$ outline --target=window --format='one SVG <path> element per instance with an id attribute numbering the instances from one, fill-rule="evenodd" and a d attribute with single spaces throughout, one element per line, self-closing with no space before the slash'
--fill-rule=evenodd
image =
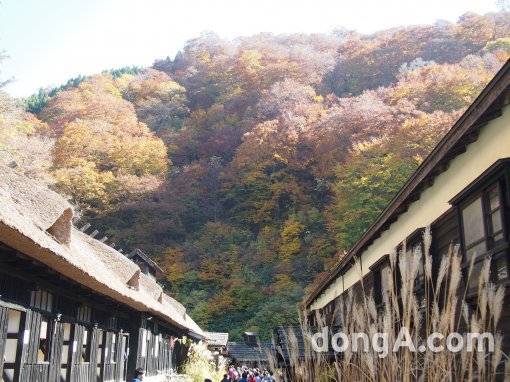
<path id="1" fill-rule="evenodd" d="M 61 357 L 61 380 L 66 380 L 67 377 L 68 363 L 72 353 L 72 347 L 70 342 L 71 336 L 72 325 L 69 323 L 64 323 L 64 328 L 63 345 Z"/>
<path id="2" fill-rule="evenodd" d="M 30 306 L 47 312 L 51 312 L 53 304 L 53 295 L 43 290 L 33 290 L 31 294 Z"/>
<path id="3" fill-rule="evenodd" d="M 488 228 L 488 232 L 489 246 L 493 247 L 504 240 L 503 227 L 502 204 L 502 195 L 499 184 L 497 184 L 487 191 L 487 210 Z"/>
<path id="4" fill-rule="evenodd" d="M 90 307 L 84 305 L 77 307 L 77 320 L 84 322 L 90 323 L 91 321 L 92 311 Z"/>
<path id="5" fill-rule="evenodd" d="M 37 346 L 37 352 L 34 356 L 34 362 L 41 363 L 45 363 L 49 361 L 50 341 L 52 337 L 51 333 L 52 325 L 51 318 L 44 314 L 52 312 L 53 306 L 53 295 L 45 290 L 38 289 L 36 290 L 32 290 L 30 294 L 30 306 L 35 309 L 43 312 L 35 314 L 41 314 L 41 320 L 39 324 L 37 324 L 37 320 L 33 320 L 31 325 L 33 326 L 33 333 L 28 332 L 27 336 L 31 336 L 35 337 L 35 346 Z"/>
<path id="6" fill-rule="evenodd" d="M 7 325 L 6 332 L 6 337 L 4 345 L 3 363 L 3 377 L 5 381 L 13 381 L 16 365 L 16 361 L 18 342 L 20 338 L 20 332 L 22 332 L 20 324 L 21 322 L 22 312 L 14 309 L 8 309 Z M 0 376 L 0 381 L 3 381 L 1 374 Z"/>
<path id="7" fill-rule="evenodd" d="M 116 335 L 112 333 L 111 343 L 110 356 L 110 362 L 112 363 L 116 363 Z"/>
<path id="8" fill-rule="evenodd" d="M 100 380 L 101 373 L 101 369 L 104 362 L 104 354 L 103 350 L 105 346 L 104 343 L 104 339 L 106 339 L 106 335 L 104 335 L 104 331 L 102 329 L 98 329 L 98 333 L 97 352 L 97 357 L 96 374 L 97 380 Z"/>
<path id="9" fill-rule="evenodd" d="M 90 362 L 90 355 L 91 349 L 90 350 L 91 343 L 90 345 L 92 330 L 88 328 L 85 328 L 83 332 L 82 349 L 82 363 L 86 363 Z"/>
<path id="10" fill-rule="evenodd" d="M 475 198 L 461 206 L 461 219 L 462 223 L 465 267 L 468 267 L 472 260 L 474 261 L 473 272 L 468 284 L 468 289 L 473 289 L 477 287 L 478 283 L 478 276 L 483 266 L 483 261 L 487 255 L 492 256 L 492 281 L 497 282 L 507 281 L 508 277 L 508 263 L 506 254 L 502 246 L 505 242 L 503 197 L 503 183 L 498 181 L 491 184 L 476 195 Z"/>
<path id="11" fill-rule="evenodd" d="M 491 258 L 491 282 L 498 283 L 509 282 L 508 253 L 508 212 L 509 198 L 507 185 L 510 181 L 510 157 L 497 162 L 450 202 L 457 207 L 461 231 L 461 245 L 463 256 L 463 269 L 466 280 L 471 262 L 473 262 L 473 272 L 467 283 L 468 295 L 475 294 L 478 286 L 479 275 L 483 267 L 483 263 L 486 258 Z"/>
<path id="12" fill-rule="evenodd" d="M 470 261 L 472 256 L 484 254 L 487 250 L 486 245 L 483 214 L 482 203 L 482 198 L 478 197 L 462 210 L 462 219 L 464 231 L 465 260 Z"/>
<path id="13" fill-rule="evenodd" d="M 37 357 L 37 362 L 49 362 L 49 343 L 51 335 L 50 327 L 51 327 L 48 317 L 43 317 L 41 321 L 39 336 L 39 345 Z"/>
<path id="14" fill-rule="evenodd" d="M 390 256 L 386 255 L 369 268 L 373 272 L 374 280 L 374 299 L 377 307 L 382 307 L 386 299 L 390 302 L 391 294 L 391 280 L 393 276 L 389 262 L 389 257 Z"/>

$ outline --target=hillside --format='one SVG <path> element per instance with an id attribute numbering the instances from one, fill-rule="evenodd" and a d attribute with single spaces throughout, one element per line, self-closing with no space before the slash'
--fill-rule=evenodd
<path id="1" fill-rule="evenodd" d="M 137 246 L 156 260 L 168 274 L 161 282 L 185 306 L 194 320 L 209 331 L 229 331 L 233 339 L 246 330 L 259 331 L 268 339 L 276 324 L 296 322 L 296 309 L 308 286 L 319 280 L 362 233 L 510 55 L 510 13 L 503 12 L 482 16 L 470 13 L 461 17 L 456 25 L 438 21 L 435 25 L 393 29 L 365 36 L 353 31 L 338 30 L 330 34 L 286 35 L 262 34 L 226 42 L 210 32 L 188 42 L 174 59 L 157 60 L 151 68 L 125 68 L 73 79 L 58 89 L 43 90 L 26 100 L 15 100 L 0 91 L 0 146 L 6 162 L 17 161 L 19 170 L 70 197 L 83 213 L 79 225 L 89 222 L 119 248 L 129 250 Z"/>

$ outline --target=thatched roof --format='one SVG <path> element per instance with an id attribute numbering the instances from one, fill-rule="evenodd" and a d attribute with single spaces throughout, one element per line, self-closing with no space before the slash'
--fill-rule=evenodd
<path id="1" fill-rule="evenodd" d="M 0 167 L 0 196 L 1 200 L 9 200 L 9 204 L 13 205 L 21 216 L 29 218 L 34 226 L 44 231 L 48 230 L 66 209 L 72 209 L 72 206 L 58 194 L 29 180 L 22 176 L 15 174 L 14 170 L 7 167 Z M 10 207 L 5 204 L 4 207 Z"/>
<path id="2" fill-rule="evenodd" d="M 175 300 L 164 294 L 161 287 L 153 280 L 140 272 L 138 266 L 116 250 L 90 237 L 71 226 L 72 206 L 56 193 L 39 185 L 9 168 L 0 165 L 0 241 L 20 252 L 46 265 L 65 276 L 97 292 L 127 305 L 136 310 L 152 314 L 184 331 L 203 336 L 203 332 L 187 314 L 185 308 Z"/>
<path id="3" fill-rule="evenodd" d="M 205 332 L 206 341 L 207 341 L 209 346 L 217 346 L 226 347 L 228 342 L 229 335 L 228 333 L 218 332 Z"/>

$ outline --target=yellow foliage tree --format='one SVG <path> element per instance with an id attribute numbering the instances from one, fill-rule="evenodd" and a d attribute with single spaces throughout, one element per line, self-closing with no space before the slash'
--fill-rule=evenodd
<path id="1" fill-rule="evenodd" d="M 288 220 L 284 228 L 281 233 L 280 258 L 283 263 L 290 263 L 293 257 L 299 253 L 301 249 L 302 245 L 302 241 L 301 236 L 306 227 L 303 224 L 295 220 Z"/>
<path id="2" fill-rule="evenodd" d="M 180 248 L 167 248 L 163 254 L 163 262 L 162 260 L 163 267 L 162 267 L 167 280 L 172 284 L 183 280 L 186 273 L 190 268 L 188 264 L 184 260 L 184 251 Z"/>
<path id="3" fill-rule="evenodd" d="M 132 105 L 121 98 L 119 91 L 110 75 L 98 75 L 82 83 L 78 88 L 59 93 L 52 102 L 46 115 L 51 128 L 48 134 L 57 138 L 53 151 L 54 157 L 53 168 L 57 181 L 56 188 L 70 195 L 88 208 L 107 210 L 113 208 L 128 197 L 158 188 L 166 173 L 169 162 L 164 143 L 151 132 L 145 124 L 138 121 Z"/>
<path id="4" fill-rule="evenodd" d="M 468 66 L 467 62 L 465 65 L 456 64 L 448 65 L 433 65 L 421 68 L 401 74 L 395 87 L 390 90 L 390 103 L 394 104 L 401 100 L 411 101 L 418 109 L 428 112 L 439 110 L 447 112 L 455 111 L 467 107 L 474 99 L 493 76 L 492 71 L 487 69 L 481 65 L 474 65 Z"/>

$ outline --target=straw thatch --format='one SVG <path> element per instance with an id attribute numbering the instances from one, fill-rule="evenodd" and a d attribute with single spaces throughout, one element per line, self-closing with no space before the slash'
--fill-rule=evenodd
<path id="1" fill-rule="evenodd" d="M 207 341 L 209 346 L 217 346 L 226 347 L 228 342 L 229 337 L 229 333 L 219 332 L 205 332 L 206 341 Z"/>
<path id="2" fill-rule="evenodd" d="M 187 315 L 184 307 L 169 296 L 164 295 L 162 289 L 154 280 L 140 272 L 136 265 L 119 252 L 79 231 L 71 226 L 72 206 L 56 193 L 39 185 L 9 168 L 0 165 L 0 240 L 16 250 L 44 264 L 65 276 L 97 292 L 127 305 L 136 310 L 154 315 L 184 331 L 203 336 L 203 332 L 193 320 Z"/>

